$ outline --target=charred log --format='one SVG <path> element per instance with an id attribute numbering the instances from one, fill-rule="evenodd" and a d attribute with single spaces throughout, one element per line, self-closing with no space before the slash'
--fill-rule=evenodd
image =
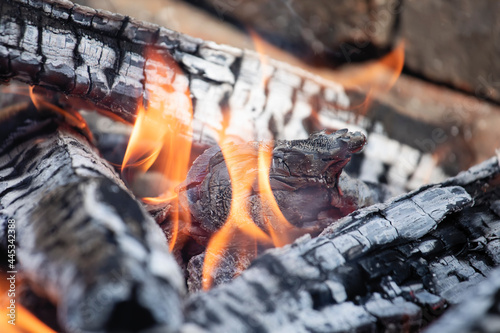
<path id="1" fill-rule="evenodd" d="M 328 225 L 356 209 L 384 201 L 388 198 L 388 193 L 381 187 L 371 187 L 363 182 L 349 177 L 345 173 L 341 175 L 344 166 L 350 161 L 352 154 L 360 151 L 365 143 L 365 136 L 359 132 L 349 133 L 345 129 L 329 135 L 321 132 L 313 134 L 306 140 L 299 140 L 267 142 L 233 143 L 225 146 L 224 153 L 216 146 L 207 150 L 194 162 L 186 179 L 178 188 L 182 211 L 189 213 L 188 222 L 181 232 L 181 243 L 187 243 L 181 251 L 183 259 L 179 260 L 182 266 L 189 260 L 187 269 L 189 286 L 191 291 L 200 289 L 204 254 L 199 254 L 206 249 L 209 240 L 227 221 L 234 202 L 233 187 L 249 180 L 249 193 L 237 193 L 237 200 L 243 203 L 252 221 L 269 236 L 292 240 L 305 233 L 317 235 Z M 265 246 L 249 252 L 239 251 L 237 255 L 228 250 L 226 254 L 221 256 L 222 264 L 212 272 L 215 284 L 226 282 L 242 272 L 248 265 L 256 253 L 265 251 Z M 270 155 L 269 190 L 273 193 L 267 193 L 258 180 L 262 171 L 257 165 L 262 153 Z M 242 243 L 250 241 L 243 235 L 235 234 L 231 238 L 236 247 L 242 248 Z M 161 224 L 168 235 L 171 228 L 167 217 Z M 273 197 L 281 212 L 279 217 L 275 212 L 272 200 L 269 195 Z M 229 164 L 234 172 L 231 176 L 228 170 Z M 280 221 L 282 213 L 287 222 Z M 194 246 L 190 239 L 196 241 L 198 245 Z"/>
<path id="2" fill-rule="evenodd" d="M 194 294 L 187 302 L 185 309 L 187 322 L 211 331 L 237 331 L 241 332 L 286 330 L 315 332 L 409 331 L 417 331 L 442 313 L 448 306 L 463 301 L 464 290 L 482 281 L 500 259 L 496 237 L 490 237 L 500 232 L 500 218 L 491 203 L 498 201 L 500 172 L 498 158 L 493 158 L 441 184 L 428 186 L 385 203 L 358 210 L 331 226 L 315 239 L 301 238 L 291 245 L 269 251 L 255 260 L 249 268 L 233 281 L 205 293 Z"/>
<path id="3" fill-rule="evenodd" d="M 17 113 L 1 123 L 0 170 L 0 230 L 1 248 L 5 249 L 16 240 L 18 265 L 17 269 L 30 288 L 39 296 L 50 300 L 57 306 L 58 320 L 62 328 L 67 332 L 96 331 L 134 331 L 154 327 L 162 327 L 166 332 L 178 329 L 182 322 L 181 300 L 184 284 L 179 268 L 168 251 L 166 240 L 161 230 L 127 190 L 110 165 L 103 161 L 84 136 L 68 126 L 60 123 L 54 115 L 41 113 L 31 108 Z"/>
<path id="4" fill-rule="evenodd" d="M 330 135 L 323 133 L 315 133 L 305 140 L 282 141 L 241 144 L 231 144 L 227 149 L 232 151 L 229 162 L 218 147 L 210 148 L 196 160 L 189 172 L 186 180 L 179 188 L 179 194 L 187 197 L 188 207 L 184 208 L 190 211 L 195 224 L 205 232 L 210 234 L 218 230 L 227 219 L 231 205 L 232 191 L 231 182 L 242 181 L 238 179 L 231 180 L 228 170 L 228 162 L 239 169 L 247 167 L 249 159 L 257 162 L 259 148 L 272 155 L 269 178 L 271 188 L 279 207 L 289 222 L 298 227 L 307 227 L 308 222 L 317 221 L 320 214 L 334 209 L 337 217 L 346 215 L 357 208 L 357 202 L 350 202 L 341 197 L 338 186 L 339 177 L 343 168 L 349 161 L 352 154 L 361 150 L 367 140 L 362 133 L 352 133 L 342 130 Z M 262 216 L 270 216 L 259 197 L 262 190 L 257 183 L 257 169 L 250 169 L 239 172 L 242 177 L 256 180 L 251 195 L 242 199 L 247 201 L 248 210 L 255 223 L 262 228 L 266 227 Z M 306 213 L 301 207 L 305 202 L 310 208 Z"/>
<path id="5" fill-rule="evenodd" d="M 349 102 L 341 86 L 318 78 L 299 69 L 271 60 L 264 69 L 257 54 L 200 40 L 151 24 L 120 15 L 76 5 L 64 0 L 51 1 L 41 0 L 34 1 L 8 0 L 2 2 L 0 9 L 0 80 L 16 79 L 30 84 L 39 85 L 90 101 L 101 108 L 129 121 L 134 119 L 137 106 L 147 98 L 147 91 L 155 83 L 147 82 L 148 69 L 160 67 L 166 77 L 175 76 L 169 63 L 161 64 L 145 57 L 146 50 L 173 57 L 186 73 L 194 100 L 195 112 L 194 123 L 195 143 L 212 145 L 217 141 L 222 125 L 224 105 L 230 105 L 230 118 L 253 119 L 242 128 L 240 123 L 229 122 L 229 132 L 246 140 L 269 139 L 276 135 L 280 138 L 296 136 L 307 137 L 307 129 L 303 123 L 305 119 L 312 116 L 314 105 L 333 109 L 337 106 L 346 108 Z M 284 97 L 290 102 L 283 103 Z"/>

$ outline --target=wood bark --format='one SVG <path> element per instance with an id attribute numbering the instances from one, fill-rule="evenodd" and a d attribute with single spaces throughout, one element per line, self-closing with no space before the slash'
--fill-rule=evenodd
<path id="1" fill-rule="evenodd" d="M 221 332 L 285 331 L 302 332 L 330 332 L 417 331 L 441 314 L 451 304 L 463 301 L 464 290 L 483 281 L 500 259 L 497 233 L 500 227 L 498 212 L 493 204 L 498 200 L 499 161 L 495 157 L 445 182 L 425 187 L 385 203 L 358 210 L 327 228 L 319 237 L 312 239 L 305 237 L 290 245 L 269 251 L 255 260 L 243 274 L 230 283 L 215 288 L 208 292 L 192 295 L 185 304 L 186 326 Z"/>
<path id="2" fill-rule="evenodd" d="M 176 331 L 182 323 L 181 298 L 185 288 L 181 272 L 173 257 L 168 253 L 167 241 L 162 231 L 128 191 L 111 166 L 102 160 L 84 136 L 60 122 L 51 115 L 47 116 L 33 109 L 16 113 L 0 124 L 1 141 L 0 150 L 0 228 L 1 248 L 6 249 L 13 243 L 8 241 L 14 234 L 18 264 L 15 269 L 36 294 L 57 304 L 58 321 L 65 332 L 89 332 L 136 331 L 160 326 L 165 332 Z"/>

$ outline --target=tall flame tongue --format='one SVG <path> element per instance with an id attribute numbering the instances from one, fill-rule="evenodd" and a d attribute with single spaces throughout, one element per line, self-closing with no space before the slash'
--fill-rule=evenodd
<path id="1" fill-rule="evenodd" d="M 143 201 L 149 204 L 157 204 L 170 201 L 174 212 L 170 243 L 171 251 L 175 245 L 179 226 L 178 206 L 180 201 L 175 193 L 174 189 L 187 175 L 192 143 L 192 106 L 188 84 L 188 80 L 172 58 L 167 54 L 162 54 L 147 49 L 145 70 L 146 76 L 146 106 L 138 105 L 137 117 L 122 164 L 122 176 L 134 189 L 146 175 L 159 177 L 159 181 L 148 183 L 148 190 L 154 190 L 155 195 L 143 197 Z M 151 185 L 156 188 L 152 189 Z"/>

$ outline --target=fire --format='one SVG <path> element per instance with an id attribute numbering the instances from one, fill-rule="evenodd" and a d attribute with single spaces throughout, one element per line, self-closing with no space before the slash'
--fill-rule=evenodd
<path id="1" fill-rule="evenodd" d="M 220 146 L 231 180 L 232 194 L 230 211 L 227 220 L 220 230 L 213 235 L 207 246 L 203 268 L 202 279 L 202 286 L 205 291 L 211 287 L 213 280 L 212 273 L 227 251 L 236 246 L 240 260 L 238 265 L 242 266 L 243 256 L 256 257 L 258 246 L 266 248 L 286 245 L 303 233 L 289 223 L 283 215 L 274 197 L 269 180 L 269 171 L 271 166 L 273 146 L 267 143 L 261 143 L 257 149 L 251 146 L 245 148 L 241 146 L 232 144 L 229 140 L 224 139 Z M 258 192 L 262 210 L 259 214 L 264 214 L 265 228 L 258 227 L 251 217 L 248 199 L 254 192 Z"/>
<path id="2" fill-rule="evenodd" d="M 13 296 L 13 299 L 8 297 L 10 287 L 7 278 L 4 274 L 0 274 L 0 310 L 1 317 L 0 324 L 0 331 L 4 333 L 54 333 L 56 332 L 42 322 L 29 311 L 18 303 L 18 299 Z M 20 286 L 16 284 L 16 288 L 20 288 Z M 11 304 L 15 304 L 15 308 L 11 305 Z M 8 308 L 10 305 L 11 309 Z"/>
<path id="3" fill-rule="evenodd" d="M 188 84 L 188 80 L 170 56 L 149 50 L 146 54 L 146 105 L 138 105 L 137 117 L 122 164 L 122 176 L 132 187 L 137 186 L 137 182 L 149 175 L 160 175 L 160 180 L 155 182 L 155 191 L 156 195 L 143 197 L 143 201 L 150 204 L 157 204 L 170 201 L 174 212 L 178 212 L 179 200 L 175 192 L 175 187 L 185 179 L 188 171 L 192 140 L 192 106 Z M 174 213 L 170 246 L 171 251 L 175 245 L 179 227 L 179 218 L 178 213 Z"/>
<path id="4" fill-rule="evenodd" d="M 394 85 L 401 74 L 404 64 L 404 59 L 405 45 L 404 41 L 400 41 L 394 49 L 380 59 L 367 65 L 361 66 L 354 72 L 350 72 L 348 77 L 340 78 L 335 79 L 346 88 L 360 88 L 367 93 L 364 102 L 357 106 L 352 107 L 362 114 L 366 114 L 372 99 L 375 94 L 389 91 Z"/>

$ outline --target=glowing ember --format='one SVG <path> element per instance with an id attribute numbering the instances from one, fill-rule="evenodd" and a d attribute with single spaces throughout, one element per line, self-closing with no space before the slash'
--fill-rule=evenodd
<path id="1" fill-rule="evenodd" d="M 160 179 L 154 182 L 156 187 L 154 191 L 158 195 L 141 198 L 147 203 L 156 204 L 170 201 L 174 211 L 178 211 L 178 201 L 174 189 L 186 177 L 190 158 L 192 138 L 192 107 L 187 79 L 170 56 L 149 51 L 146 55 L 146 94 L 147 106 L 138 105 L 137 117 L 122 165 L 122 176 L 133 188 L 146 174 L 153 175 L 160 175 Z M 175 245 L 179 226 L 178 213 L 174 213 L 172 224 L 170 244 L 171 250 Z"/>

